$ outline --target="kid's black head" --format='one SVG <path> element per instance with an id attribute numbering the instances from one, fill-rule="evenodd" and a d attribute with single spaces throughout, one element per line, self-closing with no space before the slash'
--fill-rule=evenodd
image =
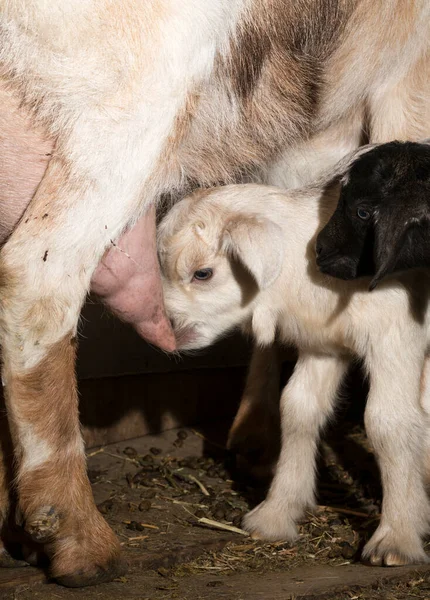
<path id="1" fill-rule="evenodd" d="M 338 205 L 330 220 L 318 235 L 316 244 L 317 264 L 322 272 L 343 279 L 351 279 L 365 275 L 374 275 L 370 290 L 387 274 L 408 268 L 430 266 L 430 143 L 391 142 L 376 147 L 359 157 L 350 167 L 344 178 Z"/>

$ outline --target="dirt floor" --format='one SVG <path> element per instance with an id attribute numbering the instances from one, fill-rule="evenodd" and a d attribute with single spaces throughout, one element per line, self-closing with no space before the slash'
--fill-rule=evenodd
<path id="1" fill-rule="evenodd" d="M 215 426 L 202 432 L 191 429 L 175 430 L 89 451 L 89 474 L 98 506 L 119 537 L 129 564 L 129 574 L 111 583 L 92 588 L 69 590 L 47 582 L 43 572 L 34 568 L 5 569 L 0 572 L 0 597 L 10 600 L 97 599 L 126 599 L 233 600 L 313 598 L 336 600 L 430 598 L 430 567 L 384 569 L 362 565 L 358 560 L 360 548 L 379 522 L 380 492 L 376 467 L 360 426 L 342 423 L 322 446 L 319 485 L 319 509 L 301 525 L 301 538 L 292 546 L 284 543 L 268 544 L 252 540 L 240 528 L 242 515 L 264 495 L 265 486 L 236 469 L 233 458 L 222 448 L 226 426 Z"/>

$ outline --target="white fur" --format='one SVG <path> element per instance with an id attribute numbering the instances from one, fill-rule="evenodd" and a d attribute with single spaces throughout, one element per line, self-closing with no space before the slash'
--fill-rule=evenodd
<path id="1" fill-rule="evenodd" d="M 255 535 L 268 539 L 295 539 L 297 521 L 314 502 L 315 452 L 320 430 L 331 414 L 339 385 L 348 364 L 354 357 L 362 358 L 370 376 L 371 386 L 366 412 L 366 428 L 379 460 L 384 491 L 383 512 L 380 526 L 363 551 L 375 564 L 396 564 L 427 560 L 420 541 L 429 525 L 430 508 L 424 487 L 424 462 L 423 448 L 429 428 L 428 413 L 420 405 L 420 379 L 430 338 L 430 310 L 425 302 L 422 315 L 415 314 L 411 291 L 420 296 L 425 275 L 420 273 L 421 284 L 412 273 L 385 282 L 375 291 L 368 293 L 369 279 L 346 282 L 324 276 L 316 270 L 314 256 L 315 236 L 334 210 L 338 197 L 338 183 L 326 190 L 327 181 L 322 186 L 287 192 L 274 188 L 252 185 L 217 188 L 202 197 L 197 194 L 177 204 L 161 224 L 159 234 L 160 255 L 165 276 L 164 286 L 167 310 L 185 337 L 184 348 L 202 348 L 236 326 L 251 331 L 257 343 L 264 345 L 273 343 L 277 330 L 280 341 L 298 346 L 300 357 L 294 373 L 282 394 L 281 407 L 283 446 L 276 473 L 267 499 L 245 518 L 245 527 Z M 260 256 L 254 283 L 237 262 L 240 252 L 231 253 L 222 241 L 231 221 L 237 224 L 241 221 L 256 224 L 252 253 Z M 271 270 L 278 252 L 284 259 L 271 285 L 263 288 L 257 284 L 262 264 Z M 283 236 L 268 240 L 261 236 L 258 224 L 267 220 L 281 228 Z M 193 271 L 204 267 L 213 269 L 213 277 L 205 282 L 193 280 Z M 192 232 L 195 220 L 205 226 L 207 245 Z M 254 273 L 252 261 L 243 261 L 250 273 Z M 241 253 L 250 251 L 245 243 Z"/>
<path id="2" fill-rule="evenodd" d="M 365 114 L 371 113 L 372 126 L 378 139 L 391 134 L 399 114 L 412 102 L 414 110 L 413 128 L 402 127 L 402 136 L 415 135 L 426 119 L 427 100 L 398 92 L 406 87 L 420 94 L 427 83 L 409 85 L 408 76 L 426 56 L 429 37 L 428 0 L 408 0 L 413 27 L 395 16 L 406 0 L 383 0 L 383 12 L 374 11 L 371 0 L 359 3 L 323 70 L 320 102 L 315 113 L 293 119 L 287 102 L 278 109 L 266 101 L 260 114 L 242 122 L 247 99 L 241 101 L 228 74 L 231 43 L 240 26 L 245 29 L 251 19 L 264 20 L 267 5 L 256 0 L 83 0 L 75 3 L 68 0 L 0 0 L 0 78 L 37 124 L 56 142 L 54 155 L 27 211 L 0 254 L 2 293 L 0 312 L 0 337 L 9 416 L 13 419 L 22 398 L 29 392 L 35 402 L 44 403 L 25 378 L 31 369 L 43 369 L 43 360 L 56 344 L 76 334 L 78 317 L 91 277 L 106 248 L 164 192 L 182 191 L 190 178 L 204 184 L 214 181 L 234 181 L 243 165 L 249 176 L 274 181 L 296 186 L 323 171 L 344 153 L 359 144 Z M 209 344 L 219 332 L 251 316 L 242 288 L 222 255 L 216 255 L 217 294 L 210 296 L 207 310 L 200 309 L 197 324 L 201 343 Z M 252 303 L 252 326 L 260 343 L 270 343 L 280 322 L 281 298 L 272 298 L 272 283 L 291 244 L 270 246 L 270 238 L 264 246 L 270 255 L 270 265 L 254 274 L 261 285 L 269 286 L 255 300 L 266 297 L 268 303 Z M 53 376 L 45 386 L 52 393 L 63 373 L 72 387 L 72 375 L 56 360 Z M 308 235 L 308 225 L 316 220 L 300 207 L 296 234 Z M 291 173 L 283 178 L 281 162 L 289 159 L 283 149 L 304 142 L 291 158 Z M 298 320 L 289 320 L 283 337 L 296 339 L 303 328 Z M 49 454 L 31 435 L 24 444 L 30 453 L 33 442 L 39 459 Z M 309 344 L 327 346 L 315 323 Z M 263 146 L 254 142 L 260 136 L 274 155 L 253 157 Z M 384 102 L 390 102 L 389 126 L 381 127 Z M 77 408 L 70 393 L 70 419 L 77 422 Z M 189 298 L 196 297 L 194 286 L 189 280 L 183 288 Z M 19 439 L 29 423 L 13 423 Z M 215 303 L 218 314 L 215 323 L 209 321 Z M 230 140 L 238 151 L 227 158 Z M 271 229 L 285 227 L 281 215 Z M 227 244 L 229 251 L 239 255 L 238 246 Z M 259 96 L 265 77 L 254 88 Z M 71 427 L 71 437 L 80 437 L 77 428 Z M 13 386 L 17 377 L 23 384 L 21 389 Z M 282 115 L 287 132 L 277 122 Z M 258 204 L 252 218 L 261 216 Z M 314 130 L 315 140 L 304 139 Z M 266 210 L 277 204 L 273 197 Z M 56 459 L 62 445 L 57 441 Z"/>
<path id="3" fill-rule="evenodd" d="M 53 455 L 53 449 L 46 440 L 42 439 L 35 433 L 30 423 L 20 429 L 20 442 L 22 449 L 22 454 L 21 475 L 26 472 L 35 469 L 51 459 Z"/>

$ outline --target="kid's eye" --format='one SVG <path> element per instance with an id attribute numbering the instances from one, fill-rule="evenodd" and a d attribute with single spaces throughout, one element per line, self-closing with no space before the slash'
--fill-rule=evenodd
<path id="1" fill-rule="evenodd" d="M 357 215 L 360 219 L 365 220 L 367 220 L 371 217 L 370 212 L 362 208 L 358 208 L 357 211 Z"/>
<path id="2" fill-rule="evenodd" d="M 200 269 L 194 272 L 193 276 L 193 280 L 204 281 L 205 281 L 211 278 L 213 274 L 213 270 L 209 268 L 204 268 L 206 269 Z"/>

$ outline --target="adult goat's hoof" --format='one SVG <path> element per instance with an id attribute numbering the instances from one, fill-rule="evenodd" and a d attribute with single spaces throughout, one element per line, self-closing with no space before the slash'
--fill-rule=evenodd
<path id="1" fill-rule="evenodd" d="M 90 586 L 111 581 L 123 575 L 127 572 L 127 563 L 120 558 L 119 559 L 115 559 L 103 566 L 95 566 L 86 570 L 82 570 L 71 573 L 53 577 L 54 581 L 60 585 L 67 587 L 74 588 Z"/>

